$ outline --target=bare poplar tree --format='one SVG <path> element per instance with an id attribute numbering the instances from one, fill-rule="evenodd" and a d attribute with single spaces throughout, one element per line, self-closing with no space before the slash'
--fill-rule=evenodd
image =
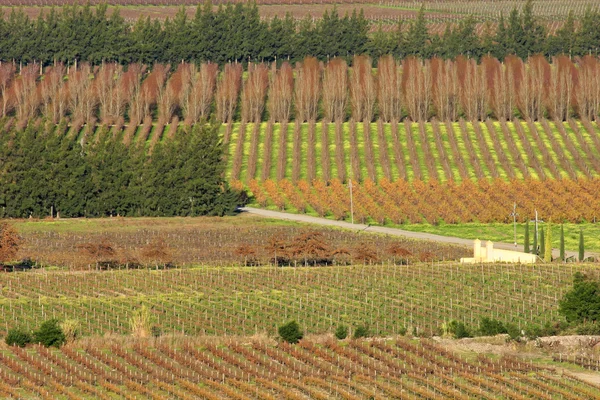
<path id="1" fill-rule="evenodd" d="M 23 123 L 34 117 L 39 106 L 39 98 L 37 94 L 37 90 L 36 83 L 39 72 L 39 65 L 34 63 L 22 68 L 20 75 L 15 81 L 13 86 L 16 103 L 16 114 L 17 120 Z"/>
<path id="2" fill-rule="evenodd" d="M 443 121 L 456 121 L 458 117 L 458 80 L 456 64 L 450 60 L 433 59 L 431 62 L 432 68 L 433 92 L 433 103 L 436 109 L 437 118 Z"/>
<path id="3" fill-rule="evenodd" d="M 543 117 L 543 100 L 545 91 L 544 86 L 549 82 L 549 65 L 543 56 L 535 56 L 529 58 L 527 65 L 521 62 L 521 68 L 523 72 L 523 77 L 518 88 L 519 104 L 519 109 L 523 117 L 533 120 L 538 120 Z"/>
<path id="4" fill-rule="evenodd" d="M 66 71 L 63 63 L 57 63 L 46 71 L 44 78 L 41 84 L 41 95 L 44 115 L 54 124 L 58 123 L 62 117 L 64 117 L 65 108 L 61 106 L 60 92 L 64 85 L 64 78 Z"/>
<path id="5" fill-rule="evenodd" d="M 402 94 L 401 89 L 401 80 L 399 72 L 399 68 L 393 56 L 389 55 L 380 58 L 378 64 L 377 90 L 378 94 L 378 101 L 380 117 L 386 122 L 394 121 L 399 121 L 401 117 L 401 98 Z"/>
<path id="6" fill-rule="evenodd" d="M 471 121 L 475 120 L 484 121 L 487 115 L 487 84 L 485 70 L 473 59 L 469 59 L 465 65 L 464 78 L 460 87 L 461 91 L 461 105 L 466 118 Z"/>
<path id="7" fill-rule="evenodd" d="M 361 121 L 366 121 L 370 122 L 373 118 L 373 112 L 376 96 L 376 92 L 375 81 L 372 72 L 372 63 L 370 58 L 366 56 L 354 56 L 353 65 L 351 73 L 350 86 L 350 94 L 352 106 L 352 115 L 354 119 Z"/>
<path id="8" fill-rule="evenodd" d="M 343 59 L 335 58 L 328 62 L 324 72 L 323 83 L 323 106 L 326 119 L 337 121 L 343 121 L 345 116 L 345 111 L 347 100 L 348 79 L 347 74 L 347 64 Z"/>
<path id="9" fill-rule="evenodd" d="M 570 117 L 571 109 L 573 105 L 574 87 L 574 76 L 576 71 L 569 57 L 565 56 L 554 57 L 551 70 L 551 77 L 550 84 L 548 88 L 547 104 L 546 106 L 553 118 L 562 121 L 566 120 Z"/>
<path id="10" fill-rule="evenodd" d="M 242 120 L 249 121 L 260 122 L 264 110 L 265 98 L 269 79 L 268 74 L 268 68 L 264 63 L 256 64 L 248 64 L 248 76 L 244 84 L 242 95 Z"/>
<path id="11" fill-rule="evenodd" d="M 9 91 L 10 85 L 14 78 L 15 69 L 15 65 L 12 63 L 5 63 L 0 66 L 0 93 L 2 104 L 2 112 L 1 117 L 6 116 L 11 109 L 12 104 L 11 97 Z"/>
<path id="12" fill-rule="evenodd" d="M 218 83 L 215 97 L 217 113 L 218 118 L 223 122 L 231 122 L 237 105 L 237 101 L 242 79 L 242 68 L 241 64 L 235 63 L 229 63 L 225 65 L 221 78 Z"/>
<path id="13" fill-rule="evenodd" d="M 303 62 L 297 65 L 296 70 L 295 98 L 296 114 L 296 118 L 303 122 L 317 119 L 318 115 L 318 107 L 321 89 L 321 67 L 317 59 L 313 57 L 306 57 Z"/>
<path id="14" fill-rule="evenodd" d="M 577 84 L 578 106 L 580 116 L 589 120 L 593 120 L 597 119 L 600 111 L 600 64 L 595 56 L 584 56 L 579 63 L 579 78 Z"/>
<path id="15" fill-rule="evenodd" d="M 271 81 L 269 87 L 269 100 L 268 104 L 270 117 L 279 122 L 290 119 L 293 94 L 293 72 L 289 63 L 284 62 L 278 70 L 274 69 L 270 77 Z M 302 122 L 302 118 L 296 116 L 296 120 Z"/>
<path id="16" fill-rule="evenodd" d="M 141 121 L 143 113 L 143 101 L 141 87 L 143 73 L 145 72 L 145 67 L 142 67 L 139 63 L 129 64 L 127 72 L 124 77 L 123 87 L 126 92 L 124 94 L 129 104 L 129 126 L 138 126 Z"/>
<path id="17" fill-rule="evenodd" d="M 404 102 L 406 105 L 411 119 L 417 121 L 425 121 L 429 116 L 431 103 L 432 85 L 432 78 L 431 74 L 430 61 L 422 61 L 412 57 L 403 60 L 403 74 Z"/>
<path id="18" fill-rule="evenodd" d="M 111 111 L 114 100 L 115 91 L 119 83 L 118 78 L 119 76 L 117 72 L 121 70 L 121 66 L 116 63 L 106 63 L 101 66 L 95 79 L 99 105 L 99 110 L 101 121 L 106 124 L 110 124 L 114 122 L 115 118 Z"/>
<path id="19" fill-rule="evenodd" d="M 194 64 L 190 65 L 189 73 L 182 78 L 182 88 L 180 96 L 180 103 L 186 123 L 191 125 L 199 121 L 204 118 L 208 118 L 210 111 L 210 106 L 212 102 L 218 74 L 218 65 L 214 63 L 202 63 L 198 69 Z"/>

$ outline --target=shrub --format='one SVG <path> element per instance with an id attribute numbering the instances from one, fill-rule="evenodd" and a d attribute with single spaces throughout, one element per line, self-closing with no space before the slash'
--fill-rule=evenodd
<path id="1" fill-rule="evenodd" d="M 24 347 L 28 344 L 32 343 L 32 338 L 31 334 L 22 328 L 13 328 L 8 331 L 7 337 L 6 335 L 5 341 L 7 345 L 12 346 Z"/>
<path id="2" fill-rule="evenodd" d="M 594 280 L 590 279 L 582 273 L 578 272 L 574 274 L 573 284 L 573 288 L 565 294 L 559 303 L 559 313 L 564 316 L 569 323 L 579 323 L 598 320 L 600 317 L 600 283 Z"/>
<path id="3" fill-rule="evenodd" d="M 144 338 L 149 336 L 150 332 L 152 319 L 151 314 L 149 310 L 146 306 L 142 306 L 141 308 L 135 311 L 130 319 L 130 324 L 133 336 L 140 338 Z"/>
<path id="4" fill-rule="evenodd" d="M 42 324 L 38 330 L 34 331 L 33 336 L 33 342 L 41 344 L 47 347 L 59 347 L 65 343 L 66 339 L 57 319 L 52 319 L 44 322 Z"/>
<path id="5" fill-rule="evenodd" d="M 66 342 L 71 342 L 75 340 L 79 336 L 80 324 L 78 320 L 72 319 L 68 319 L 59 324 L 61 329 L 64 334 Z"/>
<path id="6" fill-rule="evenodd" d="M 278 332 L 281 338 L 285 341 L 292 344 L 298 343 L 303 337 L 303 334 L 298 323 L 293 320 L 279 327 Z"/>
<path id="7" fill-rule="evenodd" d="M 446 328 L 446 332 L 450 334 L 456 339 L 471 337 L 471 335 L 466 325 L 462 322 L 454 320 L 452 320 L 447 324 Z"/>
<path id="8" fill-rule="evenodd" d="M 505 327 L 506 328 L 506 332 L 509 336 L 511 340 L 519 341 L 521 339 L 522 335 L 522 330 L 518 328 L 518 326 L 514 324 L 510 323 L 507 323 Z"/>
<path id="9" fill-rule="evenodd" d="M 576 333 L 580 335 L 600 335 L 600 323 L 594 322 L 586 322 L 579 324 L 576 328 Z"/>
<path id="10" fill-rule="evenodd" d="M 348 334 L 349 331 L 347 326 L 343 325 L 339 325 L 341 326 L 338 326 L 334 334 L 337 339 L 342 340 L 347 338 Z"/>
<path id="11" fill-rule="evenodd" d="M 507 329 L 501 321 L 492 319 L 487 317 L 482 317 L 480 321 L 479 333 L 483 336 L 491 336 L 508 333 Z"/>
<path id="12" fill-rule="evenodd" d="M 356 339 L 366 337 L 370 336 L 369 335 L 369 331 L 368 326 L 364 325 L 358 325 L 354 331 L 353 338 Z"/>

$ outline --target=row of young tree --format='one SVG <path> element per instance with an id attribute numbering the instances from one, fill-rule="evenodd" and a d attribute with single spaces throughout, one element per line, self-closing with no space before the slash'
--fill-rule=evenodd
<path id="1" fill-rule="evenodd" d="M 480 63 L 461 56 L 454 60 L 408 58 L 399 63 L 390 55 L 380 58 L 375 74 L 372 61 L 368 56 L 354 56 L 352 69 L 341 57 L 323 63 L 310 56 L 292 67 L 287 61 L 278 68 L 276 64 L 250 63 L 244 80 L 244 70 L 241 63 L 226 63 L 222 70 L 214 63 L 166 65 L 154 64 L 151 70 L 141 64 L 130 64 L 126 69 L 115 63 L 93 67 L 89 64 L 67 67 L 61 63 L 46 68 L 44 76 L 40 64 L 31 64 L 19 69 L 12 63 L 0 64 L 0 117 L 14 116 L 22 128 L 30 120 L 40 115 L 57 124 L 67 115 L 76 126 L 100 120 L 104 124 L 124 125 L 126 117 L 132 130 L 143 122 L 157 120 L 164 126 L 176 116 L 191 125 L 214 115 L 221 122 L 237 120 L 248 122 L 267 120 L 281 122 L 295 119 L 300 122 L 318 120 L 343 121 L 350 117 L 356 121 L 370 121 L 379 117 L 385 122 L 401 120 L 404 116 L 419 122 L 433 117 L 445 121 L 455 121 L 459 119 L 484 120 L 491 116 L 503 121 L 518 117 L 534 120 L 549 118 L 564 120 L 576 115 L 592 120 L 597 118 L 600 111 L 600 61 L 591 55 L 578 58 L 574 62 L 565 56 L 556 56 L 551 64 L 543 56 L 532 56 L 525 62 L 512 55 L 502 62 L 486 55 Z"/>
<path id="2" fill-rule="evenodd" d="M 0 216 L 14 218 L 57 216 L 73 217 L 88 216 L 174 216 L 223 215 L 233 213 L 238 205 L 239 194 L 229 189 L 224 179 L 223 150 L 217 124 L 196 125 L 190 128 L 182 128 L 168 140 L 158 143 L 150 150 L 134 145 L 127 146 L 107 129 L 102 128 L 92 137 L 90 132 L 84 130 L 78 139 L 66 133 L 66 124 L 45 126 L 40 123 L 30 125 L 22 131 L 9 130 L 0 135 Z"/>
<path id="3" fill-rule="evenodd" d="M 214 9 L 210 2 L 198 7 L 194 18 L 187 17 L 184 7 L 174 18 L 164 22 L 141 17 L 136 23 L 129 23 L 116 11 L 109 14 L 106 6 L 66 6 L 58 13 L 54 8 L 32 20 L 21 10 L 15 10 L 0 19 L 0 60 L 29 63 L 36 61 L 46 65 L 59 61 L 67 63 L 76 60 L 99 64 L 104 61 L 125 64 L 135 62 L 148 64 L 156 62 L 169 63 L 184 61 L 191 62 L 266 61 L 285 60 L 298 61 L 309 55 L 323 61 L 332 57 L 345 57 L 348 62 L 353 54 L 368 54 L 375 59 L 390 53 L 397 59 L 409 56 L 453 58 L 462 54 L 478 59 L 488 53 L 499 59 L 513 54 L 523 59 L 533 54 L 543 54 L 548 57 L 561 54 L 576 55 L 597 54 L 600 47 L 600 30 L 596 27 L 600 15 L 598 10 L 588 10 L 577 23 L 571 14 L 563 27 L 552 34 L 534 17 L 533 2 L 529 0 L 522 10 L 514 9 L 506 19 L 502 18 L 498 24 L 486 26 L 483 34 L 479 36 L 476 20 L 470 17 L 457 24 L 449 25 L 443 34 L 429 34 L 423 9 L 416 20 L 388 32 L 380 27 L 372 35 L 370 23 L 360 11 L 340 18 L 335 8 L 317 20 L 310 17 L 298 22 L 289 15 L 282 19 L 261 20 L 256 4 L 231 4 Z"/>

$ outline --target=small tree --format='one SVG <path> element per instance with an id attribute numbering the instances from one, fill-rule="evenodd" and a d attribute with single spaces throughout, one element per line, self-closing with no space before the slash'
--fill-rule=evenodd
<path id="1" fill-rule="evenodd" d="M 357 339 L 370 336 L 369 335 L 369 329 L 367 325 L 358 325 L 354 331 L 353 336 L 354 339 Z"/>
<path id="2" fill-rule="evenodd" d="M 565 251 L 564 232 L 564 226 L 565 225 L 561 224 L 560 239 L 560 260 L 563 261 L 566 259 L 565 256 Z"/>
<path id="3" fill-rule="evenodd" d="M 582 228 L 580 228 L 579 243 L 579 254 L 578 254 L 580 262 L 584 260 L 585 249 L 584 248 L 584 236 Z"/>
<path id="4" fill-rule="evenodd" d="M 298 343 L 303 337 L 303 333 L 300 328 L 299 324 L 293 320 L 279 327 L 278 332 L 281 338 L 287 342 L 293 344 Z"/>
<path id="5" fill-rule="evenodd" d="M 65 343 L 66 339 L 64 334 L 57 319 L 52 319 L 46 321 L 42 323 L 38 330 L 34 331 L 33 336 L 33 342 L 41 344 L 47 347 L 59 347 Z"/>
<path id="6" fill-rule="evenodd" d="M 547 262 L 551 262 L 552 260 L 552 238 L 551 227 L 551 223 L 548 223 L 547 227 L 546 228 L 545 243 L 544 248 L 545 249 L 544 256 L 544 261 Z"/>
<path id="7" fill-rule="evenodd" d="M 132 335 L 139 338 L 144 338 L 149 337 L 151 330 L 151 325 L 152 319 L 151 314 L 149 309 L 144 305 L 134 312 L 130 320 L 130 326 L 132 331 Z"/>
<path id="8" fill-rule="evenodd" d="M 468 329 L 464 323 L 456 320 L 452 320 L 448 322 L 446 328 L 446 332 L 450 334 L 456 339 L 471 337 L 471 335 Z"/>
<path id="9" fill-rule="evenodd" d="M 538 249 L 538 232 L 537 227 L 534 232 L 533 239 L 533 247 L 531 251 L 531 253 L 538 255 L 539 254 Z"/>
<path id="10" fill-rule="evenodd" d="M 525 253 L 529 253 L 531 252 L 530 245 L 529 226 L 529 221 L 527 221 L 525 226 L 524 245 L 524 251 Z"/>
<path id="11" fill-rule="evenodd" d="M 334 334 L 337 339 L 342 340 L 346 339 L 348 335 L 349 331 L 348 326 L 344 325 L 339 325 L 336 330 Z"/>
<path id="12" fill-rule="evenodd" d="M 65 341 L 68 343 L 72 342 L 79 336 L 80 330 L 80 324 L 78 320 L 72 319 L 67 319 L 60 323 L 60 327 L 65 337 Z"/>
<path id="13" fill-rule="evenodd" d="M 507 333 L 507 329 L 501 321 L 492 319 L 487 317 L 481 317 L 479 331 L 482 336 L 490 336 Z"/>
<path id="14" fill-rule="evenodd" d="M 540 231 L 540 250 L 538 254 L 540 257 L 544 257 L 545 255 L 546 244 L 545 237 L 545 232 L 543 228 Z"/>
<path id="15" fill-rule="evenodd" d="M 12 346 L 24 347 L 28 344 L 32 343 L 33 338 L 29 332 L 22 328 L 13 328 L 8 331 L 7 337 L 6 335 L 5 341 L 7 345 Z"/>
<path id="16" fill-rule="evenodd" d="M 600 317 L 600 283 L 589 278 L 578 271 L 574 276 L 573 283 L 573 288 L 565 294 L 559 303 L 559 313 L 564 316 L 569 323 L 575 323 L 596 322 Z"/>
<path id="17" fill-rule="evenodd" d="M 2 222 L 0 225 L 0 263 L 1 263 L 13 260 L 16 256 L 21 242 L 21 239 L 14 227 L 8 223 Z"/>

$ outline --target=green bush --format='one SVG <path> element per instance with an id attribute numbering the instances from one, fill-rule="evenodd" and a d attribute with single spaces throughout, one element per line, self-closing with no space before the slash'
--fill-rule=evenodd
<path id="1" fill-rule="evenodd" d="M 338 326 L 334 334 L 337 339 L 342 340 L 347 338 L 349 330 L 347 326 L 345 325 L 341 325 L 339 326 Z"/>
<path id="2" fill-rule="evenodd" d="M 564 316 L 567 322 L 577 324 L 589 321 L 596 321 L 600 319 L 600 282 L 590 278 L 578 271 L 574 276 L 572 289 L 565 294 L 559 303 L 559 313 Z"/>
<path id="3" fill-rule="evenodd" d="M 447 325 L 446 329 L 448 333 L 452 335 L 456 339 L 471 337 L 471 335 L 466 325 L 462 322 L 454 320 L 451 320 Z"/>
<path id="4" fill-rule="evenodd" d="M 358 325 L 354 331 L 353 338 L 356 339 L 366 337 L 370 336 L 369 335 L 369 331 L 368 326 L 364 325 Z"/>
<path id="5" fill-rule="evenodd" d="M 40 328 L 33 333 L 33 340 L 35 343 L 39 343 L 47 347 L 59 347 L 66 342 L 66 338 L 63 332 L 57 319 L 53 319 L 43 322 Z"/>
<path id="6" fill-rule="evenodd" d="M 293 320 L 279 327 L 278 332 L 281 338 L 285 341 L 292 344 L 298 343 L 303 337 L 303 333 L 300 328 L 299 324 Z"/>
<path id="7" fill-rule="evenodd" d="M 7 337 L 6 335 L 5 341 L 7 345 L 12 346 L 24 347 L 28 344 L 32 343 L 32 338 L 31 334 L 22 328 L 13 328 L 8 331 Z"/>
<path id="8" fill-rule="evenodd" d="M 501 321 L 492 319 L 487 317 L 482 317 L 480 321 L 479 332 L 481 336 L 492 336 L 500 334 L 504 334 L 508 333 L 507 329 Z"/>
<path id="9" fill-rule="evenodd" d="M 398 331 L 398 334 L 402 336 L 406 335 L 407 331 L 407 328 L 405 326 L 401 326 Z"/>
<path id="10" fill-rule="evenodd" d="M 580 335 L 600 335 L 600 323 L 594 322 L 585 322 L 576 326 L 576 333 Z"/>
<path id="11" fill-rule="evenodd" d="M 505 327 L 506 327 L 506 332 L 509 336 L 511 340 L 520 341 L 520 340 L 522 336 L 522 330 L 518 328 L 517 324 L 507 323 Z"/>

